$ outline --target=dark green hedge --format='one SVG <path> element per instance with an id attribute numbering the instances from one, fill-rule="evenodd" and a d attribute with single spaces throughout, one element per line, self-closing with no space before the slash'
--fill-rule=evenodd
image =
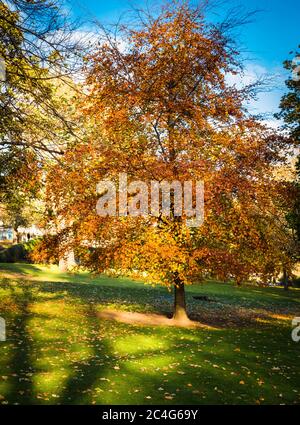
<path id="1" fill-rule="evenodd" d="M 20 262 L 24 261 L 29 262 L 29 254 L 33 249 L 36 243 L 37 243 L 37 239 L 20 244 L 12 245 L 11 247 L 4 249 L 0 252 L 0 262 L 5 263 L 11 263 Z"/>

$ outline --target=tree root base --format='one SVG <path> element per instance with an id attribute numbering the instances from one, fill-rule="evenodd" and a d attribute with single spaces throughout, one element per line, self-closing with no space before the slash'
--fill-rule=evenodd
<path id="1" fill-rule="evenodd" d="M 97 317 L 101 319 L 108 320 L 114 320 L 120 322 L 134 325 L 145 326 L 169 326 L 191 328 L 196 327 L 207 328 L 211 328 L 208 326 L 191 320 L 187 318 L 174 318 L 174 317 L 170 319 L 165 316 L 156 314 L 148 314 L 128 312 L 124 311 L 112 310 L 104 310 L 97 313 Z"/>

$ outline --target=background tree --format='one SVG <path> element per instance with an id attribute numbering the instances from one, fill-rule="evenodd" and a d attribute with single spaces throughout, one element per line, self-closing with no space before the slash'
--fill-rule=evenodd
<path id="1" fill-rule="evenodd" d="M 140 21 L 135 27 L 121 26 L 112 35 L 104 29 L 103 40 L 95 52 L 86 59 L 88 97 L 83 100 L 82 110 L 88 129 L 85 140 L 66 152 L 61 163 L 49 170 L 46 199 L 51 213 L 51 226 L 64 219 L 65 227 L 56 238 L 76 248 L 82 264 L 93 270 L 137 274 L 152 283 L 160 283 L 175 290 L 174 316 L 175 320 L 187 320 L 184 285 L 211 275 L 224 279 L 235 278 L 237 284 L 255 274 L 264 280 L 278 273 L 278 240 L 274 240 L 274 228 L 280 224 L 275 220 L 278 210 L 275 200 L 282 185 L 274 176 L 274 165 L 284 162 L 290 141 L 259 123 L 245 111 L 244 102 L 252 96 L 252 86 L 239 89 L 226 83 L 226 74 L 241 72 L 237 49 L 226 31 L 232 28 L 232 21 L 213 26 L 205 20 L 203 8 L 190 8 L 187 3 L 174 2 L 165 7 L 156 17 L 139 10 Z M 141 180 L 150 185 L 151 180 L 205 181 L 205 224 L 198 228 L 187 228 L 184 217 L 176 217 L 174 208 L 169 216 L 127 217 L 98 217 L 95 211 L 97 199 L 96 184 L 105 177 L 118 182 L 119 172 L 127 172 L 129 180 Z M 139 203 L 133 193 L 130 203 Z"/>
<path id="2" fill-rule="evenodd" d="M 36 178 L 42 176 L 41 169 L 45 161 L 55 160 L 74 139 L 77 134 L 77 124 L 74 118 L 74 107 L 71 100 L 76 94 L 76 86 L 72 79 L 82 65 L 81 58 L 84 49 L 76 34 L 79 23 L 72 21 L 68 16 L 61 0 L 13 0 L 8 2 L 0 1 L 0 56 L 2 67 L 2 76 L 0 84 L 0 200 L 16 230 L 19 225 L 26 222 L 24 215 L 34 198 L 40 192 L 28 186 L 37 184 Z"/>
<path id="3" fill-rule="evenodd" d="M 284 62 L 284 67 L 290 72 L 290 76 L 286 82 L 286 85 L 289 91 L 281 98 L 280 106 L 281 112 L 275 116 L 284 120 L 284 128 L 289 131 L 289 132 L 299 148 L 300 136 L 300 71 L 299 64 L 300 52 L 293 52 L 294 60 L 288 60 Z M 299 258 L 300 230 L 300 182 L 300 156 L 298 155 L 295 166 L 296 174 L 294 182 L 291 189 L 293 196 L 292 202 L 287 209 L 287 217 L 289 225 L 292 230 L 294 238 L 298 243 L 296 249 L 293 250 L 293 255 Z M 285 270 L 284 275 L 285 288 L 288 289 L 288 280 L 289 276 Z"/>
<path id="4" fill-rule="evenodd" d="M 286 124 L 285 128 L 289 130 L 293 138 L 299 142 L 300 140 L 300 74 L 299 63 L 300 53 L 296 51 L 292 53 L 294 57 L 292 60 L 288 60 L 284 62 L 284 68 L 290 72 L 290 76 L 286 82 L 286 85 L 289 90 L 289 92 L 282 97 L 280 104 L 281 112 L 277 116 L 278 118 L 282 118 Z"/>

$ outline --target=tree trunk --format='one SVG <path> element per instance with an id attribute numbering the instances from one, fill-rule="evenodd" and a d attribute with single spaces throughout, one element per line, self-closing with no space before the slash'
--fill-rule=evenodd
<path id="1" fill-rule="evenodd" d="M 76 266 L 75 256 L 74 255 L 74 251 L 72 250 L 68 252 L 63 256 L 63 257 L 59 259 L 59 271 L 63 273 L 70 271 Z"/>
<path id="2" fill-rule="evenodd" d="M 287 271 L 285 267 L 283 269 L 283 282 L 284 290 L 287 291 L 289 286 L 288 277 Z"/>
<path id="3" fill-rule="evenodd" d="M 18 245 L 21 241 L 21 235 L 18 231 L 18 227 L 16 228 L 14 228 L 14 243 L 16 242 Z"/>
<path id="4" fill-rule="evenodd" d="M 179 282 L 174 285 L 174 312 L 173 319 L 177 321 L 184 322 L 189 321 L 186 310 L 185 293 L 184 283 L 183 282 Z"/>

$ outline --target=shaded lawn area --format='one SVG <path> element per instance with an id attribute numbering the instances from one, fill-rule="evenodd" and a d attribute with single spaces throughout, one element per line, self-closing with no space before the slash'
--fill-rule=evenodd
<path id="1" fill-rule="evenodd" d="M 123 278 L 115 279 L 101 276 L 93 279 L 86 273 L 62 274 L 54 267 L 20 264 L 0 264 L 0 314 L 7 322 L 7 342 L 0 342 L 0 403 L 39 404 L 205 404 L 292 404 L 300 402 L 300 344 L 291 340 L 291 318 L 300 315 L 300 290 L 292 290 L 287 293 L 281 288 L 234 287 L 230 284 L 209 282 L 187 288 L 187 300 L 191 317 L 210 326 L 206 328 L 188 329 L 173 327 L 145 327 L 98 319 L 97 312 L 104 309 L 171 314 L 173 297 L 165 288 L 149 286 Z M 194 295 L 207 295 L 212 302 L 194 300 Z"/>

